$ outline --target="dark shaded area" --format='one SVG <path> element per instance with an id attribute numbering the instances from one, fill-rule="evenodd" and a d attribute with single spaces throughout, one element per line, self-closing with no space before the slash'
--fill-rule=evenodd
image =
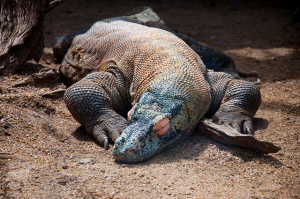
<path id="1" fill-rule="evenodd" d="M 254 118 L 253 121 L 253 127 L 254 131 L 261 130 L 263 130 L 267 128 L 269 124 L 269 121 L 267 119 L 261 118 Z"/>
<path id="2" fill-rule="evenodd" d="M 81 126 L 77 128 L 72 134 L 72 136 L 78 140 L 83 141 L 90 141 L 97 142 L 93 137 L 92 135 L 88 134 L 83 126 Z"/>
<path id="3" fill-rule="evenodd" d="M 213 7 L 209 7 L 210 0 L 200 1 L 186 1 L 174 0 L 148 1 L 144 0 L 140 1 L 136 0 L 127 1 L 115 0 L 113 1 L 77 0 L 72 2 L 66 1 L 46 16 L 45 31 L 49 34 L 51 33 L 52 39 L 46 41 L 46 45 L 51 44 L 55 37 L 71 33 L 88 28 L 95 22 L 107 18 L 131 14 L 133 13 L 134 8 L 145 6 L 150 6 L 157 12 L 170 28 L 176 30 L 210 45 L 218 47 L 217 43 L 220 38 L 216 39 L 212 39 L 203 37 L 209 32 L 209 35 L 215 35 L 218 31 L 218 29 L 224 29 L 213 22 L 212 17 L 228 25 L 227 30 L 227 35 L 216 35 L 225 38 L 237 34 L 243 34 L 246 38 L 255 32 L 260 38 L 255 39 L 265 39 L 269 40 L 274 39 L 283 34 L 275 30 L 281 30 L 292 18 L 292 14 L 296 6 L 291 1 L 271 0 L 260 1 L 256 0 L 249 1 L 245 1 L 241 9 L 234 11 L 230 10 L 233 1 L 229 0 L 225 1 L 217 1 L 217 5 Z M 253 15 L 259 15 L 260 12 L 264 12 L 266 4 L 273 15 L 262 19 L 262 21 L 253 21 Z M 60 32 L 53 32 L 47 29 L 47 23 L 53 24 L 55 20 L 62 20 L 64 24 L 59 24 L 62 28 Z M 257 25 L 262 22 L 274 24 L 270 27 L 265 27 L 265 30 L 261 30 L 257 29 Z M 292 35 L 292 38 L 285 42 L 286 44 L 299 43 L 298 35 Z M 75 9 L 78 5 L 89 9 L 90 13 L 84 13 Z M 274 47 L 276 46 L 257 46 L 255 41 L 246 41 L 254 47 L 265 48 Z M 192 28 L 184 28 L 178 29 L 177 24 L 188 27 L 192 26 Z M 290 29 L 284 30 L 284 32 L 294 32 L 292 25 Z M 272 27 L 272 32 L 267 33 L 264 31 Z M 242 26 L 248 24 L 252 23 L 251 27 Z M 240 27 L 241 31 L 236 31 L 236 27 Z M 237 45 L 236 41 L 228 42 Z M 248 28 L 247 33 L 241 33 Z M 273 31 L 278 34 L 275 35 Z M 224 46 L 223 50 L 227 48 Z"/>

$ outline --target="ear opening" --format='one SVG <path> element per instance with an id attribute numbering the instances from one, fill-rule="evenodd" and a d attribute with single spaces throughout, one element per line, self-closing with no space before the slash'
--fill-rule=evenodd
<path id="1" fill-rule="evenodd" d="M 166 134 L 170 132 L 169 131 L 171 126 L 171 121 L 170 116 L 165 116 L 163 117 L 158 119 L 155 124 L 153 128 L 153 132 L 154 132 L 156 137 L 158 137 Z"/>

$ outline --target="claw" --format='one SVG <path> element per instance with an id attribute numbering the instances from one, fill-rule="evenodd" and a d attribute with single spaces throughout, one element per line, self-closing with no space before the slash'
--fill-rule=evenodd
<path id="1" fill-rule="evenodd" d="M 253 137 L 254 133 L 253 130 L 250 128 L 252 127 L 246 126 L 244 132 L 245 134 L 252 135 Z"/>
<path id="2" fill-rule="evenodd" d="M 104 138 L 103 141 L 104 145 L 104 149 L 107 150 L 108 150 L 108 145 L 109 147 L 108 142 L 108 138 Z"/>
<path id="3" fill-rule="evenodd" d="M 248 127 L 246 127 L 246 132 L 245 130 L 246 134 L 252 135 L 251 129 Z"/>
<path id="4" fill-rule="evenodd" d="M 243 133 L 246 134 L 254 136 L 252 135 L 254 135 L 253 126 L 251 121 L 245 121 L 243 125 L 244 126 L 243 129 Z"/>

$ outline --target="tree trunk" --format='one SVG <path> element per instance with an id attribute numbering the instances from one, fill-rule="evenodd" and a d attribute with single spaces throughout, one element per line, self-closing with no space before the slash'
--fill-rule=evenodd
<path id="1" fill-rule="evenodd" d="M 15 73 L 27 60 L 35 59 L 38 62 L 42 54 L 44 46 L 43 27 L 44 15 L 63 0 L 52 0 L 54 1 L 46 0 L 1 0 L 0 37 L 0 75 L 7 75 Z"/>

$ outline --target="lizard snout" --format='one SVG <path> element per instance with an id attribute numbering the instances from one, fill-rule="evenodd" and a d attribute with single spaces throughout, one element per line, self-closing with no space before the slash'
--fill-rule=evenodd
<path id="1" fill-rule="evenodd" d="M 120 150 L 116 145 L 113 150 L 113 157 L 116 161 L 123 162 L 130 162 L 130 161 L 134 155 L 136 151 L 136 146 L 129 146 L 124 149 Z"/>

